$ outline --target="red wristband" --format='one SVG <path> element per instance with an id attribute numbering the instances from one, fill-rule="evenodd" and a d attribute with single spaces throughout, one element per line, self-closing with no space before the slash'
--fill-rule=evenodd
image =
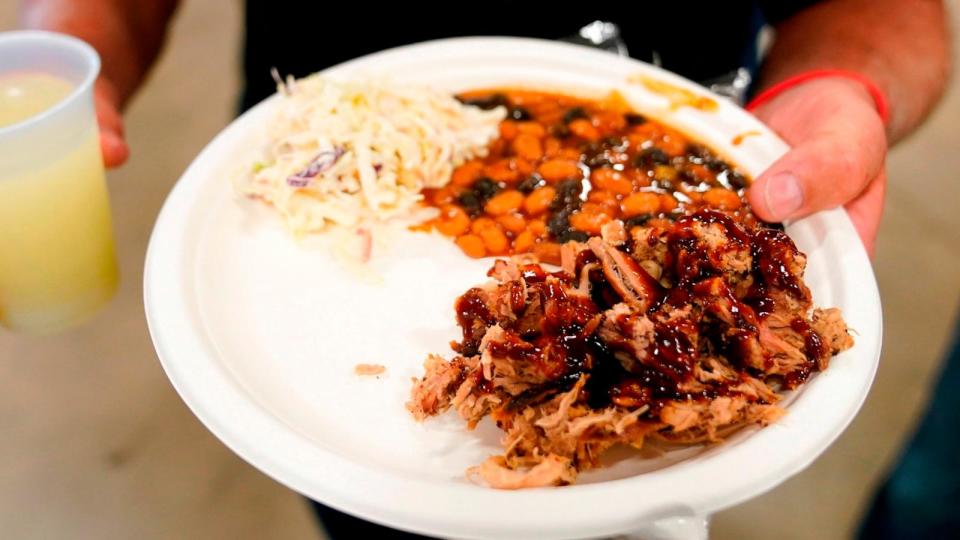
<path id="1" fill-rule="evenodd" d="M 874 101 L 877 112 L 885 125 L 889 122 L 889 103 L 885 95 L 872 80 L 857 72 L 837 69 L 822 69 L 806 71 L 788 78 L 768 88 L 753 98 L 746 106 L 746 110 L 751 111 L 768 102 L 786 90 L 807 81 L 814 79 L 832 77 L 839 77 L 849 79 L 860 83 L 867 91 Z"/>

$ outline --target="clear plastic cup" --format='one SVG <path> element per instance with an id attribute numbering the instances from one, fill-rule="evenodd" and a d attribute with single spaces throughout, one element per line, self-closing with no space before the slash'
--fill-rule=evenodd
<path id="1" fill-rule="evenodd" d="M 0 324 L 14 330 L 42 334 L 55 332 L 84 320 L 100 309 L 114 294 L 118 281 L 108 197 L 93 102 L 93 86 L 101 65 L 96 51 L 81 40 L 49 32 L 21 31 L 0 33 L 0 93 L 0 113 L 7 112 L 7 120 L 31 113 L 40 96 L 50 97 L 53 89 L 65 94 L 48 108 L 14 123 L 0 126 Z M 57 86 L 66 81 L 69 87 Z"/>

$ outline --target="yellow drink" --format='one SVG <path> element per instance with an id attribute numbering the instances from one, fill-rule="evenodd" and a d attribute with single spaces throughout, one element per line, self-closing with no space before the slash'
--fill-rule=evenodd
<path id="1" fill-rule="evenodd" d="M 90 119 L 87 126 L 71 126 L 80 134 L 56 152 L 47 153 L 38 141 L 34 165 L 0 171 L 0 323 L 12 329 L 40 333 L 53 332 L 80 321 L 95 312 L 111 297 L 117 286 L 118 276 L 114 252 L 108 198 L 96 124 Z M 0 76 L 0 128 L 29 118 L 55 105 L 68 95 L 73 87 L 69 82 L 48 75 L 23 73 Z"/>
<path id="2" fill-rule="evenodd" d="M 74 88 L 70 82 L 44 73 L 33 73 L 27 72 L 0 76 L 0 128 L 23 121 L 44 111 L 63 100 Z"/>

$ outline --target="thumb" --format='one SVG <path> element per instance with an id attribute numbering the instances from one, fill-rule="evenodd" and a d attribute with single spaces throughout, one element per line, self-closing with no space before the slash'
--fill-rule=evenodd
<path id="1" fill-rule="evenodd" d="M 819 136 L 800 143 L 777 161 L 753 183 L 748 193 L 748 199 L 756 214 L 762 219 L 773 222 L 802 217 L 818 211 L 837 207 L 857 198 L 882 170 L 885 146 L 857 140 L 858 137 L 845 137 L 832 134 L 825 136 Z"/>
<path id="2" fill-rule="evenodd" d="M 107 79 L 100 78 L 96 83 L 94 89 L 94 102 L 100 134 L 100 143 L 104 164 L 108 168 L 113 168 L 123 164 L 129 158 L 129 149 L 125 141 L 123 124 L 115 91 Z"/>

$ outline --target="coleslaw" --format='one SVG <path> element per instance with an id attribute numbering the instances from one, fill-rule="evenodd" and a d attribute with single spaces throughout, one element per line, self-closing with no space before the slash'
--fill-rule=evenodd
<path id="1" fill-rule="evenodd" d="M 281 101 L 269 128 L 265 147 L 249 173 L 239 181 L 238 190 L 274 206 L 291 231 L 297 234 L 319 232 L 337 225 L 351 227 L 417 215 L 422 189 L 442 187 L 448 183 L 454 167 L 469 159 L 486 156 L 488 143 L 498 135 L 498 125 L 507 112 L 501 107 L 487 111 L 462 104 L 449 93 L 435 89 L 376 80 L 334 81 L 319 74 L 296 80 L 277 81 Z"/>

